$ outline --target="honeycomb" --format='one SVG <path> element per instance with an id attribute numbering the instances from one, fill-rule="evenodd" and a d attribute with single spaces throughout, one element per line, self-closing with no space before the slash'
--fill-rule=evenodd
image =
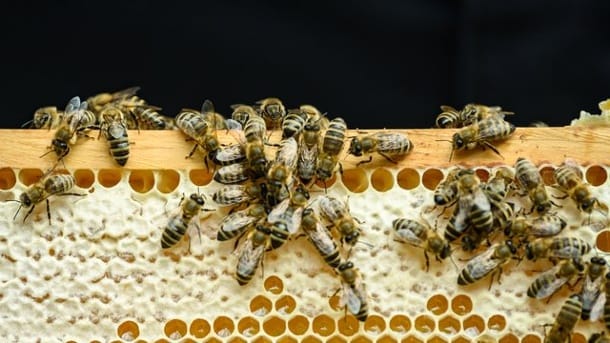
<path id="1" fill-rule="evenodd" d="M 24 224 L 22 212 L 13 220 L 18 204 L 11 202 L 0 202 L 0 336 L 4 342 L 196 342 L 204 340 L 208 342 L 348 342 L 541 342 L 544 337 L 543 323 L 551 323 L 570 291 L 565 287 L 547 303 L 527 298 L 526 288 L 539 271 L 549 267 L 548 262 L 512 262 L 505 268 L 501 284 L 495 283 L 490 291 L 488 279 L 466 287 L 457 287 L 458 271 L 452 263 L 432 261 L 428 273 L 424 269 L 423 251 L 393 241 L 391 221 L 398 216 L 418 219 L 422 210 L 432 205 L 432 191 L 447 173 L 445 169 L 407 167 L 402 164 L 347 169 L 331 183 L 328 193 L 348 200 L 352 213 L 363 222 L 363 239 L 372 246 L 356 244 L 351 259 L 361 271 L 369 293 L 369 318 L 362 324 L 339 307 L 339 279 L 304 238 L 293 238 L 283 248 L 266 253 L 264 266 L 248 286 L 240 287 L 233 277 L 236 258 L 232 241 L 218 243 L 215 238 L 218 225 L 226 210 L 202 214 L 198 221 L 201 237 L 193 226 L 177 248 L 164 253 L 160 247 L 161 232 L 171 212 L 177 210 L 182 195 L 199 192 L 210 195 L 219 187 L 205 168 L 177 170 L 125 169 L 68 169 L 76 178 L 76 191 L 88 195 L 84 197 L 54 197 L 50 199 L 51 226 L 47 220 L 46 205 L 37 206 Z M 562 211 L 569 219 L 569 228 L 563 234 L 576 236 L 595 243 L 600 254 L 610 251 L 610 230 L 581 225 L 582 218 L 574 206 L 565 200 Z M 0 201 L 14 199 L 44 173 L 39 168 L 0 168 Z M 608 168 L 602 165 L 590 164 L 582 169 L 594 192 L 602 201 L 609 203 Z M 579 322 L 572 342 L 585 342 L 590 333 L 601 331 L 602 323 Z M 540 170 L 547 184 L 551 184 L 554 165 L 543 164 Z M 498 165 L 492 167 L 478 167 L 475 172 L 485 181 Z M 469 255 L 455 251 L 456 264 L 461 267 Z M 433 214 L 424 216 L 432 223 L 437 216 Z M 215 207 L 211 200 L 205 206 Z"/>

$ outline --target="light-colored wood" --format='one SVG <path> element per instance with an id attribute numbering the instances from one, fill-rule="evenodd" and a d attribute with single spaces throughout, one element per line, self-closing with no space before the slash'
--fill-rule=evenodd
<path id="1" fill-rule="evenodd" d="M 413 151 L 397 164 L 390 163 L 375 153 L 373 161 L 365 166 L 370 167 L 405 168 L 445 167 L 458 164 L 466 166 L 493 166 L 506 164 L 513 165 L 516 159 L 521 156 L 529 158 L 537 164 L 560 164 L 567 158 L 574 159 L 582 165 L 597 164 L 610 165 L 610 128 L 593 128 L 555 127 L 553 128 L 517 128 L 513 136 L 506 141 L 493 143 L 503 156 L 499 156 L 490 150 L 477 149 L 456 152 L 451 163 L 449 159 L 451 148 L 451 139 L 456 130 L 448 129 L 425 129 L 387 130 L 406 133 L 414 145 Z M 192 142 L 186 141 L 184 135 L 178 131 L 143 131 L 129 131 L 130 140 L 134 143 L 125 169 L 196 169 L 205 168 L 201 155 L 197 153 L 190 159 L 185 158 L 193 146 Z M 0 130 L 0 140 L 2 147 L 0 154 L 0 167 L 46 169 L 55 164 L 56 158 L 53 152 L 41 157 L 47 150 L 55 132 L 44 130 L 14 130 Z M 107 143 L 103 138 L 99 140 L 82 138 L 78 141 L 64 161 L 66 168 L 72 169 L 83 168 L 96 169 L 119 168 L 109 154 Z M 362 158 L 342 155 L 341 162 L 345 169 L 353 168 Z M 234 137 L 219 131 L 218 136 L 223 144 L 231 144 L 236 142 Z M 275 132 L 270 142 L 277 142 L 280 134 Z M 359 135 L 357 131 L 349 131 L 348 136 Z M 89 133 L 94 137 L 98 136 L 96 131 Z M 370 129 L 367 134 L 375 131 Z M 349 140 L 345 145 L 347 150 Z"/>

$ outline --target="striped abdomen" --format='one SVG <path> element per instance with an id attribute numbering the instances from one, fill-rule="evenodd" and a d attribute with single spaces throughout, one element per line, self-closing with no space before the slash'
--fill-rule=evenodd
<path id="1" fill-rule="evenodd" d="M 500 140 L 508 138 L 515 130 L 515 126 L 500 117 L 495 116 L 493 117 L 487 118 L 477 123 L 479 131 L 478 135 L 480 140 Z"/>
<path id="2" fill-rule="evenodd" d="M 46 192 L 50 194 L 56 194 L 63 193 L 67 192 L 74 187 L 75 181 L 74 176 L 67 174 L 56 174 L 47 178 L 44 183 L 44 187 Z"/>
<path id="3" fill-rule="evenodd" d="M 527 190 L 535 189 L 538 185 L 543 183 L 541 176 L 537 168 L 532 162 L 527 159 L 521 157 L 517 159 L 515 166 L 515 173 L 519 183 Z"/>
<path id="4" fill-rule="evenodd" d="M 163 130 L 167 128 L 167 124 L 163 116 L 156 111 L 155 109 L 151 108 L 145 108 L 139 107 L 134 110 L 134 113 L 138 119 L 139 123 L 143 129 Z"/>
<path id="5" fill-rule="evenodd" d="M 204 119 L 203 115 L 200 113 L 189 111 L 184 111 L 186 112 L 179 113 L 175 120 L 176 126 L 185 134 L 196 141 L 199 141 L 206 133 L 208 128 L 208 124 Z"/>
<path id="6" fill-rule="evenodd" d="M 341 118 L 336 118 L 331 121 L 327 130 L 324 136 L 323 142 L 322 149 L 326 154 L 336 156 L 342 151 L 344 143 L 345 135 L 347 128 L 345 121 Z"/>
<path id="7" fill-rule="evenodd" d="M 266 124 L 264 120 L 261 116 L 255 115 L 251 115 L 248 119 L 244 128 L 244 132 L 247 142 L 252 142 L 258 140 L 264 141 L 266 137 Z"/>
<path id="8" fill-rule="evenodd" d="M 108 127 L 106 131 L 106 138 L 108 142 L 109 146 L 109 150 L 111 155 L 119 165 L 124 166 L 128 160 L 129 154 L 129 147 L 128 134 L 126 129 L 124 125 L 117 122 L 112 122 Z"/>
<path id="9" fill-rule="evenodd" d="M 182 215 L 173 215 L 170 219 L 162 234 L 161 241 L 161 245 L 163 249 L 166 249 L 172 247 L 178 243 L 182 238 L 185 234 L 187 229 L 188 224 L 185 220 Z"/>
<path id="10" fill-rule="evenodd" d="M 303 130 L 307 117 L 306 113 L 299 110 L 290 110 L 284 118 L 282 122 L 282 139 L 284 139 L 295 136 L 299 135 Z"/>

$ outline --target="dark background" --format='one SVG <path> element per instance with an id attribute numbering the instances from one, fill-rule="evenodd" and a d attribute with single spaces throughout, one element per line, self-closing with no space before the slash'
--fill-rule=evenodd
<path id="1" fill-rule="evenodd" d="M 183 107 L 199 108 L 204 99 L 210 98 L 221 113 L 229 114 L 229 104 L 250 103 L 268 96 L 280 97 L 289 108 L 307 102 L 334 116 L 343 116 L 351 127 L 431 127 L 441 104 L 462 107 L 467 101 L 495 105 L 518 113 L 509 119 L 521 127 L 539 119 L 553 125 L 566 125 L 582 109 L 598 113 L 597 103 L 610 96 L 610 1 L 486 1 L 390 0 L 332 2 L 328 1 L 202 1 L 193 3 L 140 1 L 98 2 L 83 7 L 80 1 L 21 2 L 6 6 L 0 19 L 2 50 L 2 127 L 17 127 L 30 118 L 36 108 L 46 105 L 57 105 L 62 108 L 73 95 L 85 97 L 104 91 L 114 91 L 136 85 L 142 86 L 139 95 L 173 116 Z"/>

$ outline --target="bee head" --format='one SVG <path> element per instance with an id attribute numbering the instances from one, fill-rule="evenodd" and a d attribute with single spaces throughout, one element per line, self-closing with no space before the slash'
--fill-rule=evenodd
<path id="1" fill-rule="evenodd" d="M 352 269 L 354 266 L 352 262 L 350 261 L 346 261 L 348 262 L 341 263 L 337 269 L 340 271 L 344 271 L 350 269 Z"/>
<path id="2" fill-rule="evenodd" d="M 440 128 L 447 128 L 455 126 L 455 122 L 452 117 L 447 115 L 442 115 L 447 112 L 444 112 L 436 118 L 436 126 Z"/>
<path id="3" fill-rule="evenodd" d="M 455 149 L 459 150 L 464 148 L 465 147 L 465 143 L 462 137 L 459 132 L 453 135 L 453 145 Z"/>
<path id="4" fill-rule="evenodd" d="M 597 256 L 593 256 L 590 261 L 591 263 L 599 265 L 603 265 L 602 266 L 606 264 L 606 260 L 604 258 Z"/>
<path id="5" fill-rule="evenodd" d="M 203 197 L 200 194 L 194 193 L 190 195 L 190 199 L 197 203 L 198 205 L 202 206 L 204 205 L 204 201 Z"/>
<path id="6" fill-rule="evenodd" d="M 527 259 L 530 260 L 534 259 L 534 252 L 532 248 L 530 243 L 527 243 L 525 249 Z"/>
<path id="7" fill-rule="evenodd" d="M 511 240 L 507 240 L 506 239 L 505 244 L 509 249 L 511 253 L 513 255 L 517 253 L 517 248 L 516 248 Z"/>
<path id="8" fill-rule="evenodd" d="M 22 193 L 20 196 L 20 201 L 22 205 L 28 207 L 32 205 L 32 201 L 30 197 L 27 193 Z"/>
<path id="9" fill-rule="evenodd" d="M 591 213 L 594 207 L 597 202 L 597 199 L 593 197 L 589 197 L 589 198 L 584 199 L 579 205 L 580 210 L 587 213 Z"/>
<path id="10" fill-rule="evenodd" d="M 584 271 L 585 267 L 580 258 L 574 258 L 572 261 L 577 270 L 580 272 Z"/>
<path id="11" fill-rule="evenodd" d="M 536 205 L 535 210 L 536 208 L 537 213 L 541 214 L 545 213 L 550 209 L 551 205 L 551 203 L 549 202 L 543 202 L 545 203 L 540 203 Z"/>
<path id="12" fill-rule="evenodd" d="M 444 259 L 450 256 L 451 254 L 451 248 L 448 242 L 445 242 L 445 243 L 439 255 L 440 259 Z"/>
<path id="13" fill-rule="evenodd" d="M 362 145 L 360 140 L 356 137 L 354 137 L 351 142 L 350 145 L 349 150 L 349 154 L 351 154 L 357 156 L 362 156 Z"/>
<path id="14" fill-rule="evenodd" d="M 359 237 L 359 232 L 355 230 L 355 231 L 352 232 L 346 235 L 344 239 L 347 244 L 354 245 L 357 241 Z"/>
<path id="15" fill-rule="evenodd" d="M 52 142 L 53 149 L 56 153 L 59 156 L 63 156 L 67 154 L 69 150 L 69 147 L 67 142 L 63 140 L 59 139 L 53 139 Z"/>

